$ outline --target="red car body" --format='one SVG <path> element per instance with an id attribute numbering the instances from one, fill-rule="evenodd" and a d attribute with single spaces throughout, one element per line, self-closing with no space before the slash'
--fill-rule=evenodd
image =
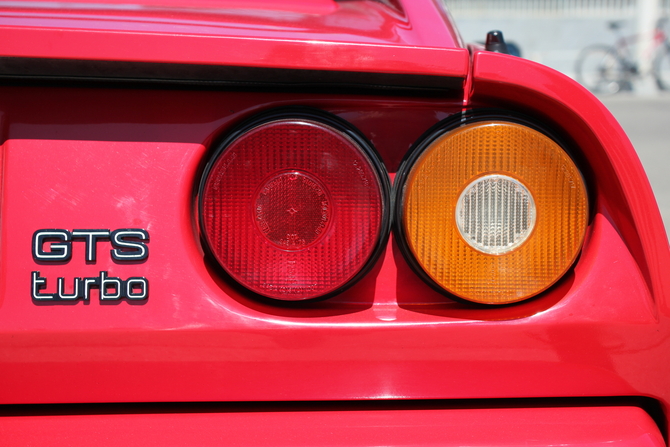
<path id="1" fill-rule="evenodd" d="M 2 165 L 0 276 L 0 444 L 5 445 L 539 445 L 574 444 L 666 445 L 670 395 L 670 256 L 666 235 L 649 183 L 626 135 L 604 106 L 581 86 L 555 71 L 523 59 L 465 46 L 439 0 L 194 1 L 73 2 L 0 2 L 0 126 Z M 375 264 L 355 285 L 325 300 L 283 305 L 255 297 L 213 268 L 203 250 L 195 196 L 203 169 L 217 141 L 250 116 L 291 105 L 327 111 L 358 129 L 375 146 L 392 180 L 408 150 L 432 126 L 465 110 L 495 109 L 528 115 L 569 139 L 577 149 L 590 197 L 590 219 L 579 259 L 558 283 L 537 297 L 513 305 L 487 307 L 454 301 L 427 285 L 409 268 L 393 234 Z M 35 232 L 41 229 L 145 229 L 149 254 L 141 263 L 116 263 L 108 253 L 114 247 L 101 238 L 95 260 L 86 261 L 85 243 L 73 243 L 69 262 L 41 262 L 33 256 Z M 29 276 L 35 271 L 52 291 L 58 278 L 97 278 L 103 271 L 117 278 L 144 278 L 150 283 L 148 300 L 107 303 L 94 299 L 63 304 L 31 299 Z"/>

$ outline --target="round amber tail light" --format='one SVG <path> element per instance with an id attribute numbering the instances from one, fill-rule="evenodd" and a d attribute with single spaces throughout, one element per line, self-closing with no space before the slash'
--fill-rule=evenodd
<path id="1" fill-rule="evenodd" d="M 389 179 L 371 147 L 351 129 L 329 115 L 284 113 L 258 119 L 233 134 L 224 141 L 205 171 L 200 188 L 200 224 L 206 244 L 215 259 L 232 278 L 255 293 L 271 298 L 285 300 L 301 300 L 329 295 L 340 291 L 360 277 L 376 258 L 388 236 L 390 216 L 389 205 Z"/>
<path id="2" fill-rule="evenodd" d="M 397 216 L 401 244 L 411 264 L 434 287 L 473 302 L 491 304 L 506 304 L 530 298 L 547 289 L 565 274 L 578 256 L 586 230 L 588 214 L 587 193 L 581 174 L 570 157 L 557 142 L 537 130 L 519 123 L 499 120 L 479 121 L 437 131 L 420 144 L 398 174 L 398 198 Z"/>

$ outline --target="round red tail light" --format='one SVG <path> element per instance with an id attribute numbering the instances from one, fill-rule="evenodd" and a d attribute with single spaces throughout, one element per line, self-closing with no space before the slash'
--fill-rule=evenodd
<path id="1" fill-rule="evenodd" d="M 301 300 L 329 295 L 340 291 L 360 277 L 376 258 L 389 233 L 389 185 L 388 176 L 371 147 L 350 128 L 331 117 L 319 114 L 299 114 L 291 113 L 258 119 L 230 135 L 222 144 L 206 168 L 200 187 L 200 223 L 206 243 L 215 259 L 232 278 L 255 293 L 272 298 L 286 300 Z"/>

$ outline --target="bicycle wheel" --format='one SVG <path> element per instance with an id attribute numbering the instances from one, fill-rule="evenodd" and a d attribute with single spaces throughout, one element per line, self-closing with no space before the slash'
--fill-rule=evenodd
<path id="1" fill-rule="evenodd" d="M 659 89 L 664 90 L 670 90 L 670 45 L 666 44 L 659 51 L 655 57 L 653 63 L 653 73 Z"/>
<path id="2" fill-rule="evenodd" d="M 618 92 L 622 87 L 624 80 L 624 63 L 617 54 L 615 48 L 603 45 L 597 45 L 588 47 L 581 51 L 578 57 L 575 68 L 577 81 L 594 93 L 611 94 Z"/>

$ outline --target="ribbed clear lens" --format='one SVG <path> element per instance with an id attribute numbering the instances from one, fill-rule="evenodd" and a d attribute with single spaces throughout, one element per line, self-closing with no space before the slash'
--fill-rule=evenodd
<path id="1" fill-rule="evenodd" d="M 535 224 L 535 204 L 532 196 L 525 186 L 513 178 L 502 175 L 487 175 L 476 180 L 468 185 L 459 197 L 456 209 L 456 220 L 460 234 L 469 245 L 484 253 L 496 255 L 503 254 L 515 249 L 527 240 Z"/>

